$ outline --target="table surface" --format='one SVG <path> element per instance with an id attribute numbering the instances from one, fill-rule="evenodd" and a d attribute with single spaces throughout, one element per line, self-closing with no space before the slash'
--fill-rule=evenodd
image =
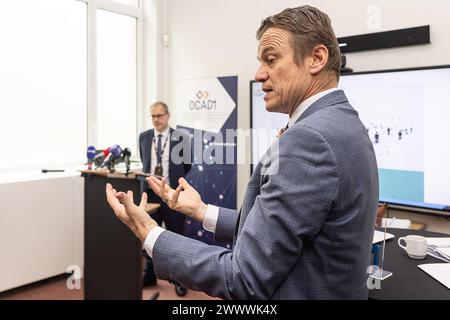
<path id="1" fill-rule="evenodd" d="M 416 266 L 431 263 L 445 263 L 442 261 L 428 255 L 425 259 L 419 260 L 415 260 L 408 257 L 405 251 L 398 246 L 397 242 L 398 238 L 404 236 L 412 234 L 428 237 L 450 237 L 450 235 L 439 233 L 406 229 L 400 229 L 388 228 L 387 232 L 395 235 L 395 238 L 386 241 L 386 251 L 384 259 L 384 269 L 393 272 L 393 275 L 386 279 L 381 281 L 381 289 L 373 289 L 369 291 L 369 299 L 390 300 L 398 300 L 402 299 L 413 300 L 417 299 L 436 300 L 450 300 L 450 290 Z M 379 259 L 381 260 L 381 254 Z"/>

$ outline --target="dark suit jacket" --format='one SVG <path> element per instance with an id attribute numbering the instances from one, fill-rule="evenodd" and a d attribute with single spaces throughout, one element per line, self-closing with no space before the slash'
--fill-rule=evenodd
<path id="1" fill-rule="evenodd" d="M 378 198 L 378 174 L 374 150 L 365 128 L 343 92 L 338 90 L 321 97 L 302 114 L 298 121 L 278 138 L 258 164 L 248 184 L 241 211 L 220 208 L 215 234 L 216 240 L 234 241 L 233 249 L 212 246 L 166 231 L 160 234 L 153 247 L 153 261 L 157 278 L 175 280 L 185 287 L 206 292 L 210 295 L 230 299 L 368 299 L 367 279 Z"/>
<path id="2" fill-rule="evenodd" d="M 178 185 L 178 181 L 180 177 L 184 177 L 191 169 L 191 154 L 192 154 L 189 134 L 170 128 L 170 147 L 169 172 L 170 184 L 172 188 L 176 188 Z M 140 134 L 139 139 L 140 154 L 143 165 L 143 171 L 150 174 L 151 164 L 151 152 L 152 142 L 154 135 L 154 129 L 150 129 Z"/>

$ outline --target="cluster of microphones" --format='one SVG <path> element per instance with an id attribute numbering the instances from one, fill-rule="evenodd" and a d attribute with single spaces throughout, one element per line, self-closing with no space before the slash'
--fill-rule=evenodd
<path id="1" fill-rule="evenodd" d="M 93 146 L 89 146 L 87 149 L 87 160 L 88 169 L 91 170 L 93 165 L 97 168 L 107 168 L 111 172 L 115 172 L 115 165 L 121 162 L 124 162 L 126 167 L 126 173 L 128 174 L 130 170 L 130 164 L 131 150 L 128 148 L 122 149 L 118 144 L 103 150 L 98 150 Z"/>

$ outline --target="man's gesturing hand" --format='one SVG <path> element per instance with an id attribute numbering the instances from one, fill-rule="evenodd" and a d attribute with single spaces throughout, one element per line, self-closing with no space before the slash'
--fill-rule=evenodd
<path id="1" fill-rule="evenodd" d="M 139 239 L 143 242 L 146 238 L 148 234 L 157 224 L 149 215 L 145 210 L 147 202 L 147 194 L 144 192 L 141 199 L 140 205 L 136 206 L 133 201 L 133 194 L 131 190 L 126 193 L 122 192 L 117 192 L 109 182 L 106 186 L 106 194 L 108 202 L 117 217 L 128 226 Z"/>
<path id="2" fill-rule="evenodd" d="M 179 178 L 179 185 L 176 190 L 167 185 L 166 181 L 164 178 L 160 180 L 154 176 L 147 178 L 147 181 L 152 190 L 172 209 L 192 218 L 197 221 L 203 222 L 207 208 L 207 204 L 203 203 L 199 194 L 184 178 Z"/>

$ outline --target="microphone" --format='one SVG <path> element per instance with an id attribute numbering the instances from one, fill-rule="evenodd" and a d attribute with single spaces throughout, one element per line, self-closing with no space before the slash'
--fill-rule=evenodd
<path id="1" fill-rule="evenodd" d="M 92 168 L 92 164 L 96 155 L 96 148 L 93 146 L 89 146 L 87 149 L 87 155 L 88 163 L 87 161 L 88 166 L 88 170 L 91 170 Z"/>
<path id="2" fill-rule="evenodd" d="M 112 166 L 117 158 L 120 158 L 122 151 L 121 147 L 119 145 L 115 145 L 110 148 L 109 149 L 109 153 L 106 157 L 101 165 L 101 169 L 107 165 L 110 170 Z"/>
<path id="3" fill-rule="evenodd" d="M 110 152 L 110 148 L 108 148 L 104 150 L 100 150 L 96 151 L 99 153 L 94 157 L 94 161 L 95 165 L 97 168 L 101 166 L 106 157 L 108 156 Z"/>
<path id="4" fill-rule="evenodd" d="M 126 168 L 126 173 L 128 174 L 130 170 L 130 162 L 131 152 L 130 148 L 126 148 L 122 151 L 122 155 L 121 156 L 124 162 L 125 162 Z"/>

